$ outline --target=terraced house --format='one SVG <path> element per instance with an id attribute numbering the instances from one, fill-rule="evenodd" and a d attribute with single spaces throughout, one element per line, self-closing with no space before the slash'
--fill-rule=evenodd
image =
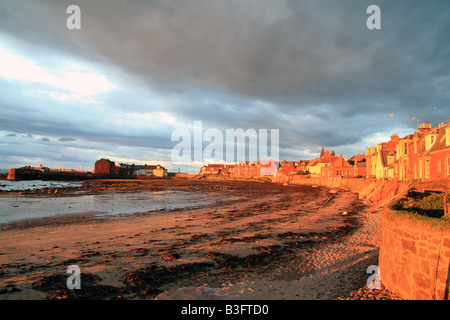
<path id="1" fill-rule="evenodd" d="M 393 179 L 395 172 L 394 165 L 396 158 L 396 152 L 397 146 L 400 140 L 399 136 L 394 133 L 391 137 L 390 141 L 381 143 L 376 146 L 371 147 L 366 149 L 366 175 L 368 178 L 387 179 Z"/>
<path id="2" fill-rule="evenodd" d="M 429 122 L 418 124 L 417 131 L 400 138 L 397 133 L 392 133 L 389 141 L 367 148 L 365 154 L 359 154 L 345 160 L 342 155 L 338 156 L 332 151 L 326 150 L 322 147 L 319 157 L 311 160 L 288 161 L 284 160 L 279 163 L 279 167 L 272 161 L 266 164 L 247 162 L 234 165 L 211 164 L 202 168 L 201 173 L 208 174 L 224 174 L 239 177 L 260 177 L 264 175 L 273 175 L 276 179 L 284 177 L 288 178 L 294 176 L 301 175 L 305 178 L 322 178 L 335 180 L 343 178 L 352 177 L 396 180 L 400 181 L 405 180 L 430 181 L 450 179 L 450 117 L 448 124 L 442 123 L 434 128 Z"/>
<path id="3" fill-rule="evenodd" d="M 441 123 L 437 128 L 430 128 L 431 130 L 418 139 L 420 141 L 413 140 L 410 144 L 412 150 L 415 151 L 414 144 L 418 145 L 417 152 L 418 155 L 411 158 L 411 164 L 414 169 L 407 178 L 419 179 L 423 181 L 441 180 L 450 178 L 450 123 L 448 124 Z"/>
<path id="4" fill-rule="evenodd" d="M 421 123 L 417 131 L 400 139 L 396 134 L 392 135 L 390 141 L 373 147 L 367 148 L 367 167 L 366 176 L 381 179 L 411 180 L 428 181 L 441 180 L 450 178 L 450 118 L 448 124 L 442 123 L 437 126 L 434 129 L 430 123 Z"/>

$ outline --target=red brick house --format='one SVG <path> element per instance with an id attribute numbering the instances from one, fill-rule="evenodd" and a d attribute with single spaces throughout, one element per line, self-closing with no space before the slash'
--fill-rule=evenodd
<path id="1" fill-rule="evenodd" d="M 353 165 L 353 177 L 366 177 L 366 159 L 365 154 L 357 154 L 348 160 L 349 164 Z"/>
<path id="2" fill-rule="evenodd" d="M 117 168 L 114 161 L 107 159 L 102 158 L 102 159 L 96 161 L 94 171 L 95 174 L 103 174 L 108 175 L 117 174 L 118 172 Z"/>
<path id="3" fill-rule="evenodd" d="M 345 177 L 349 177 L 353 176 L 353 166 L 341 156 L 340 157 L 336 157 L 328 166 L 324 167 L 321 168 L 321 176 L 324 177 L 330 178 Z"/>
<path id="4" fill-rule="evenodd" d="M 221 168 L 220 173 L 224 175 L 231 175 L 233 174 L 235 169 L 235 165 L 230 165 L 224 164 Z"/>
<path id="5" fill-rule="evenodd" d="M 262 162 L 260 165 L 260 175 L 263 176 L 270 176 L 277 173 L 278 169 L 278 167 L 275 162 L 276 161 L 271 160 L 270 161 L 264 164 Z"/>
<path id="6" fill-rule="evenodd" d="M 437 128 L 432 128 L 431 123 L 422 123 L 417 131 L 400 139 L 396 149 L 395 178 L 399 180 L 417 179 L 423 181 L 428 181 L 445 179 L 449 178 L 448 172 L 450 169 L 450 124 L 441 123 Z"/>
<path id="7" fill-rule="evenodd" d="M 288 175 L 296 174 L 297 173 L 297 169 L 294 163 L 295 162 L 290 161 L 288 162 L 284 161 L 280 163 L 280 167 L 278 171 L 279 174 Z"/>
<path id="8" fill-rule="evenodd" d="M 420 155 L 419 160 L 419 164 L 424 167 L 422 168 L 423 175 L 422 180 L 435 180 L 450 179 L 450 124 L 441 124 L 427 135 L 425 138 L 425 152 Z"/>
<path id="9" fill-rule="evenodd" d="M 261 168 L 259 164 L 257 163 L 250 163 L 249 161 L 245 161 L 245 163 L 240 163 L 236 165 L 235 165 L 234 169 L 233 176 L 246 178 L 259 177 L 261 174 Z"/>
<path id="10" fill-rule="evenodd" d="M 426 135 L 432 131 L 432 128 L 421 124 L 420 128 L 415 132 L 414 131 L 412 142 L 408 145 L 409 161 L 409 173 L 406 179 L 420 179 L 424 174 L 424 169 L 421 165 L 420 156 L 426 151 L 425 149 Z"/>
<path id="11" fill-rule="evenodd" d="M 206 166 L 204 173 L 207 174 L 219 174 L 221 170 L 222 166 L 222 164 L 208 164 L 208 166 Z"/>

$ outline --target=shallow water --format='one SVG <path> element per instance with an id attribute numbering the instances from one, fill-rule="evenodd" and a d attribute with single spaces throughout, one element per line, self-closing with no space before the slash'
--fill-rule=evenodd
<path id="1" fill-rule="evenodd" d="M 209 205 L 222 201 L 235 200 L 238 198 L 225 193 L 214 192 L 214 198 L 208 193 L 188 192 L 172 190 L 165 190 L 163 191 L 155 191 L 124 193 L 112 193 L 93 195 L 86 195 L 62 197 L 6 197 L 0 198 L 0 224 L 27 219 L 48 217 L 58 215 L 82 213 L 94 213 L 94 218 L 105 219 L 118 218 L 138 213 L 147 213 L 198 207 Z"/>
<path id="2" fill-rule="evenodd" d="M 31 180 L 12 181 L 8 180 L 0 180 L 0 190 L 10 191 L 11 190 L 33 190 L 45 188 L 61 188 L 66 187 L 81 186 L 83 182 L 69 182 L 53 181 Z"/>

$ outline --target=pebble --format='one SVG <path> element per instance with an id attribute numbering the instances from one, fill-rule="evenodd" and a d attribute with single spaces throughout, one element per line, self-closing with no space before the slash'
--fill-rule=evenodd
<path id="1" fill-rule="evenodd" d="M 366 286 L 352 292 L 345 296 L 340 297 L 336 300 L 404 300 L 393 293 L 385 289 L 382 284 L 381 289 L 368 289 Z"/>

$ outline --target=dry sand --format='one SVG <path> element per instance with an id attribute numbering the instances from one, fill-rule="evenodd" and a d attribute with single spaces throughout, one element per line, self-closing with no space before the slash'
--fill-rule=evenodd
<path id="1" fill-rule="evenodd" d="M 331 190 L 325 187 L 287 186 L 269 183 L 237 181 L 160 180 L 141 182 L 91 182 L 84 192 L 128 192 L 168 188 L 202 192 L 227 192 L 242 199 L 203 208 L 139 215 L 124 219 L 99 221 L 91 219 L 91 214 L 61 217 L 5 226 L 0 233 L 0 299 L 186 299 L 336 299 L 364 286 L 367 278 L 366 270 L 369 265 L 377 264 L 379 240 L 379 214 L 368 212 L 356 193 L 340 189 Z M 69 275 L 65 272 L 69 265 L 78 265 L 81 271 L 81 290 L 69 290 L 65 284 Z"/>

